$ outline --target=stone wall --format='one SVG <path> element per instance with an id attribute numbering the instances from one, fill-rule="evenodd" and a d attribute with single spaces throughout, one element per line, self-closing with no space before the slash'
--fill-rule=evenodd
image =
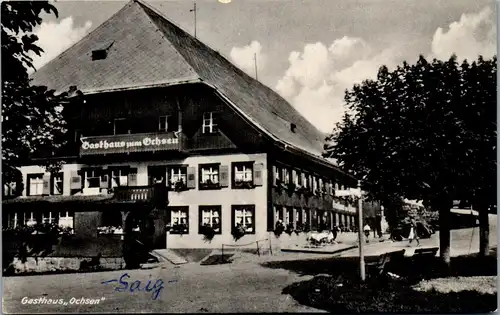
<path id="1" fill-rule="evenodd" d="M 33 257 L 29 257 L 26 263 L 22 263 L 19 259 L 15 258 L 13 263 L 14 273 L 17 274 L 29 273 L 74 272 L 79 270 L 81 262 L 89 258 L 78 258 L 56 257 L 45 257 L 36 259 Z M 100 268 L 108 270 L 118 270 L 124 268 L 125 264 L 122 257 L 108 257 L 100 259 Z"/>

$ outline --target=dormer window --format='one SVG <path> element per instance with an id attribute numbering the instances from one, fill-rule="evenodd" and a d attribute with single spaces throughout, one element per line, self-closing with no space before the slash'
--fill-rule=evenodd
<path id="1" fill-rule="evenodd" d="M 295 133 L 297 125 L 296 127 L 296 124 L 292 123 L 290 123 L 290 124 L 290 130 Z"/>
<path id="2" fill-rule="evenodd" d="M 203 118 L 202 131 L 203 134 L 208 134 L 217 132 L 217 126 L 215 118 L 216 118 L 216 113 L 212 112 L 208 112 L 203 114 Z"/>
<path id="3" fill-rule="evenodd" d="M 92 53 L 92 61 L 101 60 L 103 60 L 107 58 L 107 50 L 102 49 L 100 50 L 93 50 Z"/>

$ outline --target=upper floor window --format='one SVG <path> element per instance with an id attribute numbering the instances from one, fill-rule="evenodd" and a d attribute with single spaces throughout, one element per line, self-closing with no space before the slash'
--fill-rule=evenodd
<path id="1" fill-rule="evenodd" d="M 167 183 L 167 173 L 166 166 L 150 166 L 149 168 L 148 166 L 148 171 L 149 183 L 150 185 L 162 183 L 165 184 Z"/>
<path id="2" fill-rule="evenodd" d="M 253 182 L 253 162 L 239 162 L 237 163 L 233 163 L 233 188 L 252 188 Z"/>
<path id="3" fill-rule="evenodd" d="M 217 115 L 213 112 L 208 112 L 203 114 L 203 120 L 202 129 L 202 133 L 206 134 L 209 133 L 213 133 L 217 132 L 217 126 L 215 116 Z"/>
<path id="4" fill-rule="evenodd" d="M 183 166 L 174 166 L 169 168 L 169 179 L 170 183 L 172 186 L 179 185 L 181 184 L 185 186 L 187 182 L 187 167 Z"/>
<path id="5" fill-rule="evenodd" d="M 28 190 L 29 188 L 28 194 L 29 196 L 33 196 L 42 195 L 44 190 L 44 175 L 42 174 L 29 174 L 28 177 L 28 186 L 29 184 Z"/>
<path id="6" fill-rule="evenodd" d="M 200 174 L 199 178 L 200 182 L 199 181 L 200 186 L 199 187 L 200 189 L 204 189 L 215 188 L 219 186 L 219 165 L 217 164 L 204 164 L 206 165 L 201 165 L 199 166 Z"/>
<path id="7" fill-rule="evenodd" d="M 118 118 L 114 119 L 114 133 L 115 135 L 122 134 L 126 134 L 130 133 L 130 127 L 126 119 L 124 118 Z"/>
<path id="8" fill-rule="evenodd" d="M 100 170 L 98 169 L 89 169 L 84 171 L 85 180 L 84 187 L 87 188 L 99 188 L 100 186 Z"/>
<path id="9" fill-rule="evenodd" d="M 121 186 L 128 186 L 128 176 L 129 170 L 127 169 L 112 169 L 111 172 L 111 188 L 113 188 Z"/>
<path id="10" fill-rule="evenodd" d="M 52 176 L 52 194 L 56 195 L 60 195 L 63 194 L 63 173 L 58 173 L 53 175 Z"/>
<path id="11" fill-rule="evenodd" d="M 158 131 L 163 132 L 167 132 L 176 131 L 178 126 L 176 126 L 175 121 L 173 116 L 169 115 L 165 116 L 160 116 L 158 119 Z"/>

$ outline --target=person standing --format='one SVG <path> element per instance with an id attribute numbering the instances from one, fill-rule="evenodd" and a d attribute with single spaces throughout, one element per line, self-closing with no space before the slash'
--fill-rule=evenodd
<path id="1" fill-rule="evenodd" d="M 410 231 L 408 239 L 409 239 L 409 245 L 411 245 L 412 241 L 415 240 L 416 240 L 417 244 L 417 248 L 420 245 L 417 231 L 417 227 L 416 220 L 413 218 L 411 218 L 410 223 Z"/>

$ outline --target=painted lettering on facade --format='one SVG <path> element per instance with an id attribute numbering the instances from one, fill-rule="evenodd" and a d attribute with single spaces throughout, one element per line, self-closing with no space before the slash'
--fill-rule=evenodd
<path id="1" fill-rule="evenodd" d="M 81 155 L 96 154 L 123 153 L 134 152 L 142 152 L 178 149 L 179 142 L 179 138 L 169 135 L 152 135 L 150 136 L 126 135 L 124 136 L 94 137 L 88 137 L 82 138 L 82 142 L 80 152 Z"/>

